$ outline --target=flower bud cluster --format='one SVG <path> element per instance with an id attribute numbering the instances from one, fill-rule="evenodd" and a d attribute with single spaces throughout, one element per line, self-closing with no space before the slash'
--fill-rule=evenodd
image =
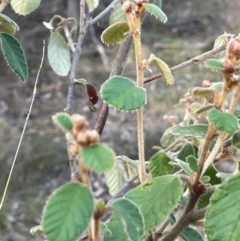
<path id="1" fill-rule="evenodd" d="M 71 133 L 75 141 L 75 143 L 70 146 L 69 150 L 72 155 L 75 156 L 78 154 L 80 147 L 85 146 L 86 146 L 97 143 L 98 142 L 100 138 L 98 132 L 95 130 L 89 130 L 89 126 L 87 122 L 85 117 L 81 115 L 77 114 L 73 114 L 72 117 L 73 124 L 74 126 Z"/>

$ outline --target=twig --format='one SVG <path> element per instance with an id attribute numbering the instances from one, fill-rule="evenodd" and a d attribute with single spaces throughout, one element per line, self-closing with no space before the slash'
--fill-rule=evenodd
<path id="1" fill-rule="evenodd" d="M 68 44 L 72 51 L 73 53 L 75 51 L 75 47 L 73 41 L 71 37 L 71 35 L 68 28 L 67 23 L 65 23 L 63 27 L 64 32 L 66 37 L 68 41 Z"/>
<path id="2" fill-rule="evenodd" d="M 114 75 L 122 75 L 123 70 L 125 66 L 125 64 L 127 60 L 128 53 L 132 45 L 132 38 L 133 37 L 129 36 L 121 43 L 117 54 L 114 63 L 114 65 L 111 72 L 110 77 Z M 106 122 L 108 114 L 108 106 L 106 103 L 102 102 L 98 114 L 97 118 L 95 122 L 94 127 L 98 132 L 101 135 Z"/>
<path id="3" fill-rule="evenodd" d="M 172 241 L 176 239 L 179 235 L 193 220 L 196 221 L 200 219 L 195 220 L 194 218 L 194 211 L 192 211 L 194 208 L 201 195 L 204 193 L 204 189 L 200 189 L 198 193 L 191 193 L 190 199 L 185 209 L 183 214 L 180 218 L 173 226 L 169 232 L 160 239 L 162 241 Z M 199 214 L 203 215 L 204 213 L 201 209 L 201 212 L 196 214 L 195 212 L 195 216 L 198 218 L 204 218 Z M 191 218 L 191 222 L 189 218 L 189 216 Z"/>
<path id="4" fill-rule="evenodd" d="M 32 99 L 30 105 L 29 109 L 25 122 L 21 136 L 19 141 L 15 155 L 13 161 L 10 171 L 7 181 L 2 198 L 0 205 L 0 210 L 1 210 L 6 194 L 9 184 L 13 171 L 16 161 L 20 148 L 26 128 L 28 122 L 32 109 L 35 98 L 37 87 L 39 77 L 42 67 L 45 54 L 45 40 L 43 40 L 43 50 L 41 62 L 39 68 L 35 82 Z"/>
<path id="5" fill-rule="evenodd" d="M 2 0 L 0 6 L 0 12 L 2 12 L 7 6 L 11 1 L 12 0 Z"/>
<path id="6" fill-rule="evenodd" d="M 88 23 L 92 25 L 95 24 L 97 22 L 110 11 L 114 8 L 114 6 L 121 0 L 114 0 L 114 2 L 113 0 L 107 8 L 106 8 L 98 15 L 92 20 Z"/>
<path id="7" fill-rule="evenodd" d="M 226 48 L 226 44 L 211 50 L 195 57 L 191 58 L 191 59 L 181 63 L 181 64 L 175 66 L 171 68 L 170 67 L 171 72 L 174 72 L 181 69 L 191 65 L 194 64 L 199 63 L 197 62 L 203 61 L 207 59 L 213 55 L 224 50 Z M 147 83 L 159 78 L 162 77 L 162 74 L 159 73 L 144 79 L 144 83 Z"/>

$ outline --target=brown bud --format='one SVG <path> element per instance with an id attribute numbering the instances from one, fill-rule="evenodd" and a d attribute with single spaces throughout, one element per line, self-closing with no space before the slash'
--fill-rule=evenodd
<path id="1" fill-rule="evenodd" d="M 240 42 L 235 39 L 231 39 L 228 44 L 227 47 L 227 54 L 228 58 L 230 57 L 234 57 L 232 56 L 233 54 L 236 58 L 240 58 Z"/>
<path id="2" fill-rule="evenodd" d="M 89 131 L 85 131 L 83 132 L 79 132 L 76 138 L 77 143 L 81 146 L 85 146 L 88 145 L 88 139 L 86 133 Z"/>
<path id="3" fill-rule="evenodd" d="M 225 72 L 229 74 L 231 74 L 235 72 L 235 70 L 234 66 L 230 61 L 229 59 L 225 59 L 224 64 L 223 62 L 224 69 L 225 67 Z"/>
<path id="4" fill-rule="evenodd" d="M 88 128 L 88 124 L 85 117 L 81 115 L 77 114 L 73 114 L 72 116 L 72 120 L 74 124 L 74 127 L 78 132 Z"/>
<path id="5" fill-rule="evenodd" d="M 88 136 L 90 144 L 93 144 L 98 142 L 100 138 L 98 132 L 95 130 L 93 130 L 89 132 L 89 136 Z"/>

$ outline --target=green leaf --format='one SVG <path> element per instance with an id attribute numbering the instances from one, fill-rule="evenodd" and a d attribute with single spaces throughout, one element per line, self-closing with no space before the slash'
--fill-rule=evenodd
<path id="1" fill-rule="evenodd" d="M 212 109 L 209 114 L 209 118 L 210 120 L 219 131 L 227 133 L 231 133 L 237 130 L 238 128 L 238 123 L 237 118 L 233 115 L 229 113 L 223 113 L 215 109 Z"/>
<path id="2" fill-rule="evenodd" d="M 208 110 L 209 110 L 215 107 L 215 105 L 214 104 L 211 104 L 201 107 L 193 112 L 194 114 L 198 114 L 198 115 L 202 113 L 203 113 L 202 115 L 200 116 L 206 117 L 205 114 Z M 204 113 L 202 112 L 206 112 L 205 113 Z"/>
<path id="3" fill-rule="evenodd" d="M 201 100 L 201 99 L 205 98 L 210 99 L 208 98 L 212 98 L 213 93 L 214 93 L 218 92 L 216 90 L 209 87 L 195 87 L 191 89 L 190 93 L 194 96 Z"/>
<path id="4" fill-rule="evenodd" d="M 88 146 L 83 146 L 81 149 L 81 157 L 82 157 L 85 164 L 91 169 L 97 172 L 104 172 L 109 170 L 113 167 L 115 160 L 115 154 L 113 150 L 105 144 L 98 144 L 100 143 Z"/>
<path id="5" fill-rule="evenodd" d="M 214 44 L 213 49 L 217 48 L 227 43 L 227 34 L 225 33 L 221 35 L 215 40 Z M 226 52 L 225 50 L 220 52 L 216 54 L 215 53 L 215 58 L 218 59 L 222 59 L 226 56 Z"/>
<path id="6" fill-rule="evenodd" d="M 71 66 L 70 53 L 70 51 L 68 45 L 62 35 L 57 31 L 57 32 L 52 33 L 49 40 L 48 49 L 48 58 L 50 65 L 54 71 L 56 73 L 61 76 L 67 76 Z"/>
<path id="7" fill-rule="evenodd" d="M 146 181 L 137 187 L 131 190 L 125 194 L 125 197 L 131 200 L 138 205 L 143 215 L 145 222 L 146 229 L 150 230 L 154 230 L 168 215 L 174 208 L 180 199 L 182 192 L 182 186 L 181 182 L 178 177 L 169 175 L 164 175 L 166 176 L 162 176 L 150 179 Z"/>
<path id="8" fill-rule="evenodd" d="M 75 182 L 71 182 L 62 186 L 55 191 L 50 197 L 47 202 L 43 212 L 42 222 L 43 230 L 49 241 L 71 241 L 76 239 L 87 227 L 90 221 L 94 208 L 94 200 L 91 191 L 84 185 L 80 183 Z"/>
<path id="9" fill-rule="evenodd" d="M 222 182 L 221 178 L 220 178 L 216 176 L 218 172 L 214 165 L 212 163 L 208 168 L 204 174 L 205 177 L 205 175 L 210 177 L 210 181 L 209 181 L 211 185 L 216 185 L 222 183 Z"/>
<path id="10" fill-rule="evenodd" d="M 66 131 L 71 131 L 73 128 L 73 122 L 70 115 L 66 113 L 58 113 L 56 114 L 55 114 L 52 118 L 55 124 L 63 130 Z"/>
<path id="11" fill-rule="evenodd" d="M 191 155 L 189 155 L 186 159 L 187 163 L 188 163 L 190 168 L 195 172 L 197 172 L 201 169 L 200 168 L 198 164 L 198 162 L 195 156 Z"/>
<path id="12" fill-rule="evenodd" d="M 172 75 L 171 71 L 169 67 L 165 62 L 160 59 L 156 57 L 154 56 L 156 55 L 151 54 L 150 59 L 152 61 L 154 61 L 159 69 L 167 84 L 172 85 L 174 84 L 174 79 Z"/>
<path id="13" fill-rule="evenodd" d="M 109 25 L 113 25 L 114 24 L 117 22 L 123 22 L 125 21 L 126 23 L 126 15 L 122 8 L 122 6 L 120 2 L 118 3 L 117 3 L 111 11 L 109 19 Z"/>
<path id="14" fill-rule="evenodd" d="M 198 207 L 198 209 L 204 208 L 208 206 L 210 201 L 210 199 L 213 193 L 205 193 L 207 194 L 202 195 L 199 200 L 197 205 Z"/>
<path id="15" fill-rule="evenodd" d="M 204 241 L 203 237 L 200 235 L 198 231 L 192 228 L 188 227 L 183 230 L 185 231 L 182 231 L 180 235 L 183 240 L 188 241 Z"/>
<path id="16" fill-rule="evenodd" d="M 104 235 L 105 236 L 111 236 L 112 234 L 111 230 L 109 229 L 105 223 L 100 222 L 100 233 Z"/>
<path id="17" fill-rule="evenodd" d="M 144 233 L 144 221 L 141 212 L 138 207 L 135 203 L 129 200 L 124 198 L 121 198 L 114 201 L 111 206 L 116 216 L 117 215 L 121 219 L 126 230 L 131 240 L 136 241 L 140 240 L 142 236 Z"/>
<path id="18" fill-rule="evenodd" d="M 20 29 L 19 28 L 19 27 L 12 19 L 5 15 L 1 13 L 0 14 L 0 32 L 3 32 L 9 34 L 13 34 Z"/>
<path id="19" fill-rule="evenodd" d="M 233 114 L 235 114 L 233 115 L 237 117 L 237 119 L 240 119 L 240 110 L 239 109 L 235 109 Z"/>
<path id="20" fill-rule="evenodd" d="M 24 15 L 24 16 L 31 13 L 32 12 L 40 5 L 41 0 L 11 0 L 10 3 L 12 8 L 17 14 Z"/>
<path id="21" fill-rule="evenodd" d="M 97 8 L 99 4 L 99 0 L 86 0 L 86 3 L 89 9 L 89 12 L 91 12 L 96 8 Z"/>
<path id="22" fill-rule="evenodd" d="M 208 127 L 209 126 L 200 124 L 200 125 L 181 126 L 176 126 L 171 128 L 170 132 L 174 135 L 187 136 L 187 137 L 189 136 L 199 138 L 205 138 L 206 135 L 208 130 Z"/>
<path id="23" fill-rule="evenodd" d="M 175 138 L 173 134 L 171 132 L 172 127 L 170 127 L 166 129 L 163 134 L 160 140 L 161 145 L 165 148 L 169 146 L 170 144 L 174 142 Z"/>
<path id="24" fill-rule="evenodd" d="M 144 88 L 138 87 L 129 79 L 124 77 L 118 76 L 114 76 L 106 80 L 106 81 L 101 87 L 100 91 L 102 99 L 106 102 L 112 107 L 116 109 L 123 110 L 136 110 L 143 106 L 146 102 L 146 92 Z"/>
<path id="25" fill-rule="evenodd" d="M 209 240 L 211 241 L 215 240 L 220 241 L 234 241 L 239 240 L 240 232 L 240 218 L 239 220 L 240 212 L 239 204 L 240 202 L 240 174 L 238 174 L 226 180 L 213 194 L 210 200 L 210 204 L 207 210 L 205 218 L 205 230 Z"/>
<path id="26" fill-rule="evenodd" d="M 205 65 L 206 67 L 212 69 L 210 70 L 219 71 L 224 71 L 225 69 L 225 67 L 224 67 L 222 62 L 216 59 L 209 59 L 205 61 Z"/>
<path id="27" fill-rule="evenodd" d="M 186 162 L 186 158 L 190 155 L 196 156 L 194 146 L 189 143 L 185 143 L 181 150 L 180 151 L 177 157 L 179 159 L 185 162 Z"/>
<path id="28" fill-rule="evenodd" d="M 123 22 L 117 22 L 113 24 L 103 31 L 102 35 L 101 36 L 101 41 L 105 44 L 107 45 L 120 43 L 121 41 L 127 37 L 127 33 L 129 32 L 129 27 L 127 22 L 125 21 L 121 21 Z"/>
<path id="29" fill-rule="evenodd" d="M 195 174 L 194 173 L 194 172 L 190 167 L 188 163 L 179 159 L 177 159 L 175 160 L 178 165 L 183 171 L 189 175 Z M 175 164 L 174 162 L 173 164 Z"/>
<path id="30" fill-rule="evenodd" d="M 232 144 L 239 149 L 240 149 L 240 133 L 238 132 L 234 133 L 234 134 L 232 138 Z"/>
<path id="31" fill-rule="evenodd" d="M 165 23 L 168 20 L 166 15 L 160 8 L 153 4 L 149 3 L 143 3 L 144 8 L 145 6 L 146 11 L 150 13 L 150 14 L 154 16 L 161 21 Z"/>
<path id="32" fill-rule="evenodd" d="M 107 229 L 110 230 L 111 234 L 112 235 L 104 235 L 104 241 L 126 241 L 130 239 L 126 233 L 125 228 L 122 222 L 119 217 L 113 214 L 110 218 L 108 222 L 106 223 L 107 225 Z"/>
<path id="33" fill-rule="evenodd" d="M 172 160 L 166 155 L 168 154 L 165 153 L 160 151 L 152 156 L 150 160 L 149 166 L 149 170 L 152 176 L 152 177 L 163 176 L 161 175 L 171 174 L 173 171 L 173 166 L 168 163 Z"/>
<path id="34" fill-rule="evenodd" d="M 116 161 L 114 166 L 113 166 L 111 170 L 105 173 L 106 179 L 106 183 L 109 189 L 109 192 L 111 196 L 114 196 L 124 184 L 125 182 L 126 181 L 124 176 L 122 164 L 120 162 Z"/>
<path id="35" fill-rule="evenodd" d="M 12 69 L 18 76 L 22 81 L 26 81 L 28 77 L 28 68 L 24 52 L 22 47 L 20 43 L 17 39 L 10 35 L 5 33 L 1 33 L 0 35 L 2 51 L 7 62 Z"/>

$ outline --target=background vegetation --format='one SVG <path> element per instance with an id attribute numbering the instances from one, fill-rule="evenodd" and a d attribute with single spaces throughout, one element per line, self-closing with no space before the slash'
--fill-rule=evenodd
<path id="1" fill-rule="evenodd" d="M 32 237 L 29 232 L 32 226 L 39 224 L 43 205 L 48 195 L 58 186 L 70 179 L 70 174 L 63 133 L 52 124 L 51 116 L 55 113 L 63 110 L 66 104 L 67 78 L 60 78 L 52 72 L 47 60 L 45 60 L 43 69 L 32 114 L 17 162 L 4 208 L 0 213 L 0 241 L 9 241 L 42 240 L 38 237 Z M 152 50 L 172 67 L 179 63 L 212 48 L 213 41 L 224 32 L 239 33 L 240 19 L 239 13 L 240 3 L 236 0 L 229 1 L 207 0 L 201 1 L 195 0 L 189 1 L 163 0 L 163 10 L 168 16 L 169 21 L 164 25 L 154 24 L 155 19 L 146 17 L 143 27 L 143 42 L 144 56 L 149 56 Z M 0 105 L 0 194 L 1 194 L 6 181 L 29 105 L 35 78 L 39 64 L 42 47 L 42 41 L 48 34 L 48 30 L 43 26 L 42 21 L 48 21 L 54 14 L 58 13 L 64 16 L 77 16 L 76 8 L 72 7 L 77 0 L 65 1 L 55 0 L 49 1 L 43 0 L 39 8 L 33 13 L 26 17 L 21 17 L 14 14 L 10 8 L 6 9 L 5 13 L 14 19 L 19 24 L 21 31 L 16 35 L 25 49 L 30 71 L 30 77 L 28 82 L 24 84 L 19 81 L 15 75 L 6 65 L 2 55 L 0 59 L 1 70 Z M 152 149 L 152 145 L 158 145 L 161 134 L 168 124 L 163 121 L 163 115 L 172 113 L 172 106 L 178 103 L 179 98 L 191 87 L 205 79 L 216 81 L 210 71 L 206 71 L 201 63 L 174 73 L 176 85 L 167 87 L 163 81 L 154 81 L 145 87 L 157 90 L 149 97 L 145 115 L 147 154 L 147 159 L 156 152 Z M 108 76 L 117 47 L 108 47 L 102 46 L 108 62 L 104 64 L 97 48 L 100 34 L 108 25 L 108 18 L 104 18 L 95 26 L 92 34 L 88 34 L 84 44 L 84 52 L 79 64 L 79 75 L 88 80 L 99 88 L 102 83 Z M 117 155 L 125 154 L 134 159 L 137 159 L 137 151 L 135 130 L 136 122 L 135 116 L 130 114 L 124 114 L 111 110 L 105 131 L 101 139 L 107 143 L 116 151 Z M 91 113 L 87 106 L 81 89 L 76 88 L 75 95 L 74 111 L 86 115 L 92 124 L 96 117 L 96 113 Z M 124 74 L 134 78 L 135 73 L 134 64 L 134 56 L 131 52 Z M 103 195 L 106 187 L 103 180 L 96 180 L 95 189 L 99 189 L 99 195 Z M 110 1 L 102 1 L 100 7 L 94 15 L 101 11 Z M 177 108 L 180 117 L 182 114 L 181 108 Z M 111 130 L 110 134 L 107 130 Z"/>

